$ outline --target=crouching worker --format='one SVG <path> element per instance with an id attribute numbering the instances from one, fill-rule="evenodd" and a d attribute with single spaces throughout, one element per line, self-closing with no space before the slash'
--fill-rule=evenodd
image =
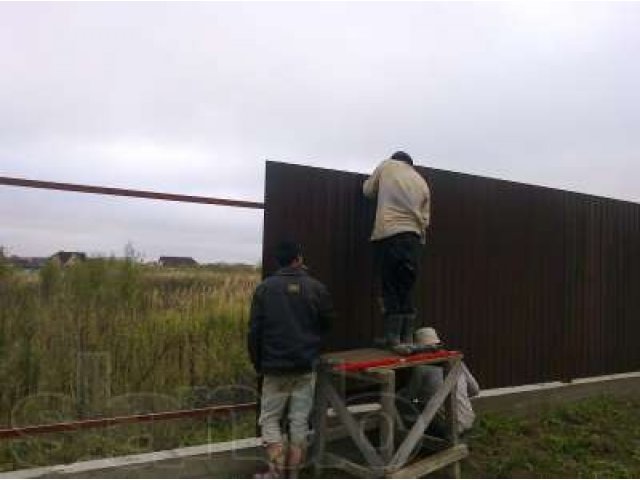
<path id="1" fill-rule="evenodd" d="M 409 421 L 415 421 L 415 417 L 421 413 L 429 400 L 444 383 L 444 375 L 443 368 L 435 365 L 422 365 L 413 368 L 408 386 L 399 392 L 398 409 L 405 419 Z M 457 434 L 462 434 L 472 427 L 475 417 L 470 399 L 478 394 L 480 390 L 477 382 L 463 361 L 462 371 L 458 379 L 456 391 L 457 407 Z M 415 331 L 415 344 L 436 347 L 443 345 L 435 329 L 427 327 Z M 446 437 L 447 427 L 443 407 L 441 407 L 427 429 L 426 433 L 442 438 Z"/>
<path id="2" fill-rule="evenodd" d="M 255 476 L 259 478 L 282 478 L 286 469 L 296 472 L 303 462 L 307 444 L 309 417 L 313 405 L 315 381 L 314 368 L 319 356 L 322 337 L 328 331 L 333 313 L 331 297 L 326 287 L 307 273 L 299 245 L 292 242 L 282 242 L 276 247 L 275 256 L 280 268 L 276 273 L 257 286 L 252 299 L 248 344 L 251 360 L 257 373 L 263 377 L 259 423 L 263 442 L 269 464 L 269 471 Z M 282 423 L 288 423 L 288 442 L 284 441 Z"/>

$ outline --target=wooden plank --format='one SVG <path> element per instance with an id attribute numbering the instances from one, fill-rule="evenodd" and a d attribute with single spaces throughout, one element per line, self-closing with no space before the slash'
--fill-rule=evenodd
<path id="1" fill-rule="evenodd" d="M 370 403 L 356 404 L 347 406 L 348 410 L 355 416 L 366 415 L 370 415 L 375 414 L 380 411 L 381 407 L 379 402 L 372 402 Z M 327 414 L 329 419 L 335 421 L 337 418 L 337 414 L 333 408 L 329 408 Z"/>
<path id="2" fill-rule="evenodd" d="M 394 408 L 395 422 L 395 426 L 397 431 L 402 433 L 407 432 L 407 428 L 405 423 L 397 408 Z"/>
<path id="3" fill-rule="evenodd" d="M 346 407 L 343 401 L 339 396 L 331 384 L 325 383 L 324 391 L 327 399 L 333 407 L 341 420 L 346 427 L 350 435 L 370 465 L 380 467 L 384 465 L 383 461 L 369 441 L 364 433 L 359 427 L 353 416 Z"/>
<path id="4" fill-rule="evenodd" d="M 458 444 L 458 430 L 457 407 L 457 386 L 458 382 L 456 381 L 452 388 L 450 393 L 445 403 L 445 407 L 447 422 L 448 437 L 452 445 L 454 446 Z M 453 462 L 448 468 L 449 476 L 452 478 L 460 478 L 460 467 L 459 462 Z M 449 372 L 454 366 L 454 362 L 447 362 L 447 363 L 444 369 L 445 374 Z"/>
<path id="5" fill-rule="evenodd" d="M 462 360 L 463 356 L 460 352 L 456 354 L 452 354 L 448 356 L 428 359 L 419 359 L 411 360 L 406 357 L 401 357 L 404 359 L 400 362 L 392 365 L 388 365 L 380 367 L 370 367 L 363 371 L 371 373 L 384 369 L 392 369 L 396 370 L 413 367 L 421 365 L 442 365 L 452 360 L 458 359 Z"/>
<path id="6" fill-rule="evenodd" d="M 420 440 L 421 444 L 427 449 L 436 451 L 443 450 L 451 446 L 447 440 L 425 434 Z M 325 435 L 326 442 L 330 442 L 342 439 L 349 436 L 347 429 L 344 424 L 338 424 L 336 425 L 327 427 Z M 367 431 L 379 428 L 380 421 L 371 414 L 377 411 L 371 412 L 364 412 L 366 415 L 358 420 L 357 413 L 353 414 L 356 419 L 362 430 Z M 401 421 L 396 409 L 396 413 L 398 416 L 396 422 Z M 395 429 L 398 431 L 403 431 L 402 427 Z"/>
<path id="7" fill-rule="evenodd" d="M 322 360 L 329 363 L 337 364 L 345 362 L 366 361 L 372 361 L 392 357 L 398 357 L 400 356 L 388 350 L 372 348 L 364 348 L 360 349 L 356 349 L 333 352 L 330 352 L 322 355 Z"/>
<path id="8" fill-rule="evenodd" d="M 460 463 L 461 462 L 458 461 L 454 462 L 448 467 L 451 478 L 457 479 L 461 478 L 461 468 Z"/>
<path id="9" fill-rule="evenodd" d="M 395 405 L 395 372 L 392 370 L 387 370 L 383 372 L 379 372 L 379 376 L 387 378 L 381 387 L 381 401 L 380 424 L 380 453 L 385 462 L 389 462 L 393 455 L 395 448 L 395 440 L 394 436 L 395 430 L 395 419 L 397 415 Z"/>
<path id="10" fill-rule="evenodd" d="M 371 367 L 374 368 L 399 368 L 421 364 L 441 363 L 451 358 L 461 357 L 462 355 L 451 352 L 451 355 L 443 358 L 423 359 L 418 359 L 410 362 L 409 357 L 397 354 L 389 350 L 370 348 L 364 348 L 362 349 L 357 349 L 333 352 L 326 353 L 321 356 L 322 362 L 335 366 L 345 363 L 360 362 L 372 362 L 390 359 L 402 360 L 402 362 L 389 367 Z"/>
<path id="11" fill-rule="evenodd" d="M 377 375 L 378 371 L 371 369 L 372 370 L 356 371 L 332 370 L 331 369 L 331 373 L 336 376 L 343 376 L 348 379 L 351 379 L 367 383 L 378 384 L 383 380 Z"/>
<path id="12" fill-rule="evenodd" d="M 425 458 L 417 461 L 401 469 L 394 472 L 387 473 L 387 478 L 418 478 L 445 467 L 451 464 L 459 464 L 459 461 L 468 456 L 468 449 L 466 444 L 459 444 Z"/>
<path id="13" fill-rule="evenodd" d="M 396 469 L 401 468 L 406 462 L 418 442 L 423 435 L 426 428 L 432 420 L 441 405 L 456 383 L 461 372 L 461 361 L 459 359 L 452 361 L 453 365 L 445 379 L 443 384 L 427 403 L 423 411 L 398 449 L 391 462 L 391 466 Z"/>
<path id="14" fill-rule="evenodd" d="M 336 426 L 327 428 L 325 435 L 325 441 L 329 442 L 342 439 L 349 436 L 349 433 L 345 425 L 341 424 Z M 360 428 L 362 428 L 365 432 L 371 430 L 375 429 L 379 427 L 379 423 L 378 419 L 371 415 L 367 415 L 367 416 L 359 421 Z"/>
<path id="15" fill-rule="evenodd" d="M 323 460 L 326 467 L 329 468 L 341 469 L 357 477 L 364 478 L 375 478 L 376 471 L 362 465 L 360 465 L 347 459 L 329 452 L 325 452 Z"/>
<path id="16" fill-rule="evenodd" d="M 457 380 L 453 385 L 445 404 L 445 409 L 447 421 L 447 429 L 451 443 L 456 445 L 458 438 L 458 431 L 457 426 L 458 422 L 457 417 Z M 458 362 L 448 362 L 444 368 L 444 374 L 447 375 Z"/>
<path id="17" fill-rule="evenodd" d="M 310 458 L 314 460 L 314 475 L 317 479 L 322 476 L 323 462 L 321 461 L 325 453 L 327 437 L 327 417 L 328 401 L 326 391 L 329 379 L 329 372 L 325 366 L 319 365 L 317 372 L 317 385 L 314 406 L 312 421 L 314 432 L 313 442 L 310 449 Z"/>
<path id="18" fill-rule="evenodd" d="M 330 376 L 331 382 L 341 398 L 345 398 L 347 393 L 347 379 L 345 375 L 338 375 L 334 374 Z"/>

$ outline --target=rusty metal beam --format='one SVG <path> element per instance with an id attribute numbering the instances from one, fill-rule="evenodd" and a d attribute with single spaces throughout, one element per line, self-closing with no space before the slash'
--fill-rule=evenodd
<path id="1" fill-rule="evenodd" d="M 5 185 L 21 187 L 58 190 L 76 192 L 118 196 L 133 197 L 159 200 L 206 204 L 247 208 L 256 209 L 264 209 L 264 203 L 240 200 L 234 200 L 200 196 L 196 196 L 148 191 L 86 185 L 36 180 L 8 177 L 0 177 L 0 185 Z"/>
<path id="2" fill-rule="evenodd" d="M 39 425 L 0 429 L 0 439 L 12 439 L 27 436 L 89 429 L 110 427 L 115 425 L 144 423 L 177 419 L 214 416 L 226 413 L 256 410 L 256 402 L 249 403 L 208 407 L 196 409 L 160 412 L 155 413 L 92 419 L 75 421 L 43 425 Z"/>

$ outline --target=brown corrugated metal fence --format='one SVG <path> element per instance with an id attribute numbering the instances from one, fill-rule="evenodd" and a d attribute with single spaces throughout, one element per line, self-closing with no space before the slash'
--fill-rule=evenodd
<path id="1" fill-rule="evenodd" d="M 419 324 L 435 326 L 449 346 L 462 349 L 484 388 L 568 379 L 640 369 L 640 211 L 639 204 L 427 168 L 418 169 L 428 179 L 432 193 L 432 222 L 423 256 L 422 271 L 416 294 L 420 315 Z M 362 197 L 361 186 L 366 175 L 272 162 L 267 163 L 265 192 L 264 259 L 265 275 L 276 269 L 269 252 L 281 237 L 295 238 L 303 244 L 307 262 L 313 273 L 331 288 L 339 315 L 329 339 L 329 349 L 340 349 L 368 345 L 381 330 L 372 248 L 368 240 L 376 206 Z"/>

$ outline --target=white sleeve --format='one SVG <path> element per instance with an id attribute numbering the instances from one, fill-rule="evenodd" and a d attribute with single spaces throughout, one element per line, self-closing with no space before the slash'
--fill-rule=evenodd
<path id="1" fill-rule="evenodd" d="M 428 188 L 427 186 L 426 194 L 422 207 L 421 212 L 423 220 L 423 224 L 425 228 L 429 227 L 430 223 L 430 208 L 431 210 L 430 201 L 430 193 Z"/>
<path id="2" fill-rule="evenodd" d="M 363 184 L 363 194 L 368 198 L 373 198 L 377 195 L 378 191 L 380 177 L 384 162 L 378 165 L 378 166 L 367 180 Z"/>
<path id="3" fill-rule="evenodd" d="M 463 362 L 463 375 L 465 375 L 467 382 L 467 391 L 470 398 L 474 397 L 478 395 L 480 391 L 479 385 L 477 381 L 473 376 L 465 364 Z"/>

